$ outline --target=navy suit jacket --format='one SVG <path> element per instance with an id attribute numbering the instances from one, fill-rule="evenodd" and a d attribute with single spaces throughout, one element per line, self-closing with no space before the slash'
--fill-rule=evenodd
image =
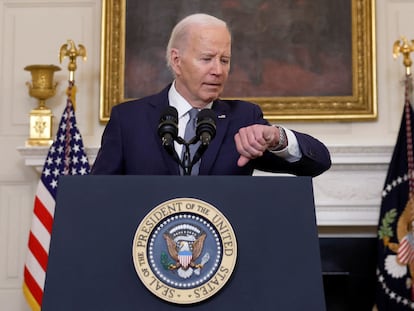
<path id="1" fill-rule="evenodd" d="M 120 104 L 112 109 L 111 116 L 102 136 L 101 146 L 91 172 L 93 174 L 118 175 L 180 175 L 179 166 L 172 156 L 164 149 L 157 131 L 161 115 L 169 104 L 168 97 L 169 86 L 158 94 Z M 244 167 L 238 167 L 237 162 L 239 155 L 235 147 L 234 136 L 240 128 L 255 124 L 269 124 L 263 117 L 261 109 L 253 103 L 237 100 L 218 100 L 213 103 L 212 110 L 217 114 L 216 135 L 201 158 L 199 175 L 251 175 L 254 169 L 298 175 L 316 176 L 328 169 L 331 164 L 330 156 L 326 146 L 314 138 L 306 134 L 295 132 L 303 156 L 298 162 L 290 163 L 268 151 L 262 157 L 252 160 Z"/>

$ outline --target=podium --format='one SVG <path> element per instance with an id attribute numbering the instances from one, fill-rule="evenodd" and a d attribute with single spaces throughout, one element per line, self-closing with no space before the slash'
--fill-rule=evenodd
<path id="1" fill-rule="evenodd" d="M 60 179 L 59 184 L 44 293 L 42 311 L 105 310 L 151 310 L 164 311 L 188 309 L 193 310 L 238 310 L 242 311 L 271 310 L 325 310 L 320 257 L 311 177 L 203 176 L 67 176 Z M 230 278 L 218 293 L 200 302 L 189 304 L 172 303 L 161 299 L 148 290 L 138 276 L 133 263 L 133 240 L 138 226 L 144 217 L 161 203 L 175 198 L 194 198 L 208 203 L 219 209 L 231 224 L 237 239 L 237 262 Z"/>

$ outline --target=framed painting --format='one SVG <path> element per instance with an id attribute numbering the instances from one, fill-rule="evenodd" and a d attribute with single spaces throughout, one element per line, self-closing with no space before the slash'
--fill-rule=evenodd
<path id="1" fill-rule="evenodd" d="M 232 33 L 232 61 L 229 79 L 222 97 L 243 99 L 259 104 L 269 122 L 306 120 L 347 121 L 375 120 L 377 116 L 375 50 L 375 0 L 211 0 L 207 1 L 201 0 L 103 0 L 100 120 L 104 123 L 108 121 L 113 106 L 133 98 L 138 98 L 158 92 L 174 79 L 166 66 L 165 51 L 171 30 L 178 21 L 191 13 L 204 12 L 221 18 L 227 22 Z"/>

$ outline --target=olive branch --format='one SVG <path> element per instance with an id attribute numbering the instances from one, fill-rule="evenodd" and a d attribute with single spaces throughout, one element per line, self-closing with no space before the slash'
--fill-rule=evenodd
<path id="1" fill-rule="evenodd" d="M 164 252 L 162 252 L 161 257 L 161 265 L 162 265 L 164 269 L 169 270 L 169 267 L 173 264 L 175 263 L 171 261 L 170 262 L 168 255 Z"/>
<path id="2" fill-rule="evenodd" d="M 394 235 L 391 225 L 395 220 L 397 215 L 397 209 L 393 209 L 389 210 L 384 216 L 381 222 L 381 225 L 378 231 L 378 237 L 379 239 L 383 239 L 386 237 L 393 237 Z"/>

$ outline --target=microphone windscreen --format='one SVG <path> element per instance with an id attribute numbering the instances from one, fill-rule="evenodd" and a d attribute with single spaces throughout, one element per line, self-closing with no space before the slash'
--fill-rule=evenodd
<path id="1" fill-rule="evenodd" d="M 207 120 L 211 122 L 215 125 L 217 120 L 216 113 L 211 109 L 203 109 L 198 113 L 197 118 L 199 121 L 200 122 L 205 121 Z"/>
<path id="2" fill-rule="evenodd" d="M 173 122 L 178 123 L 178 112 L 176 108 L 171 106 L 167 106 L 164 110 L 162 114 L 161 113 L 160 122 L 162 122 L 167 120 L 171 120 Z"/>
<path id="3" fill-rule="evenodd" d="M 208 140 L 210 140 L 214 138 L 216 134 L 216 122 L 217 118 L 216 114 L 213 110 L 209 109 L 204 109 L 199 112 L 197 116 L 196 135 L 199 137 L 207 135 L 209 136 Z"/>
<path id="4" fill-rule="evenodd" d="M 163 139 L 169 138 L 165 135 L 170 135 L 172 139 L 176 139 L 178 135 L 178 114 L 177 109 L 171 106 L 167 106 L 162 113 L 160 117 L 160 119 L 158 127 L 158 135 Z M 167 142 L 170 143 L 172 142 Z"/>

